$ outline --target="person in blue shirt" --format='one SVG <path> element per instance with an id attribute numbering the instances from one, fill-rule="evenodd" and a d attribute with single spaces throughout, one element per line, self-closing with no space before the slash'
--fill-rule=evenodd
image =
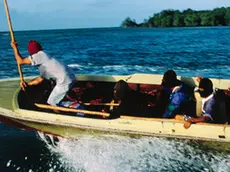
<path id="1" fill-rule="evenodd" d="M 181 82 L 182 81 L 177 80 L 177 76 L 174 70 L 169 70 L 165 72 L 162 81 L 162 85 L 164 89 L 164 90 L 169 96 L 168 104 L 165 111 L 163 115 L 163 118 L 173 118 L 178 114 L 184 114 L 186 108 L 184 108 L 187 102 L 191 99 L 189 94 L 189 90 L 188 86 Z"/>

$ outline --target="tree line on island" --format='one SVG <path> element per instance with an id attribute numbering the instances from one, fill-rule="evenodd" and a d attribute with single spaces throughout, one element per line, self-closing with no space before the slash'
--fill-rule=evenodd
<path id="1" fill-rule="evenodd" d="M 155 14 L 147 19 L 144 20 L 143 23 L 136 23 L 135 19 L 130 19 L 132 18 L 128 17 L 122 22 L 121 27 L 146 27 L 150 28 L 155 27 L 179 27 L 206 26 L 230 26 L 230 7 L 225 8 L 224 7 L 220 8 L 216 8 L 212 10 L 202 10 L 198 11 L 190 9 L 184 10 L 185 11 L 173 10 L 164 10 L 160 12 Z"/>

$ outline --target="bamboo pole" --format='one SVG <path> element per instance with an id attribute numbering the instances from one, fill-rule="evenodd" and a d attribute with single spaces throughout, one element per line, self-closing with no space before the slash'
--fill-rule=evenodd
<path id="1" fill-rule="evenodd" d="M 4 0 L 4 4 L 7 18 L 9 28 L 11 37 L 11 41 L 14 42 L 15 42 L 15 40 L 13 30 L 10 16 L 8 7 L 7 0 Z"/>
<path id="2" fill-rule="evenodd" d="M 82 113 L 90 115 L 95 115 L 104 117 L 108 117 L 110 114 L 108 113 L 93 111 L 84 110 L 68 108 L 64 107 L 52 106 L 51 105 L 39 104 L 35 103 L 35 107 L 36 106 L 43 109 L 57 110 L 58 111 L 67 112 Z M 139 120 L 156 121 L 162 121 L 162 120 L 174 122 L 180 122 L 184 123 L 182 122 L 185 122 L 180 119 L 170 119 L 154 118 L 138 117 L 129 116 L 121 115 L 120 118 L 123 119 L 128 119 Z"/>
<path id="3" fill-rule="evenodd" d="M 15 39 L 12 25 L 10 16 L 9 12 L 8 3 L 7 5 L 7 0 L 4 0 L 4 4 L 7 18 L 9 29 L 12 43 L 13 42 L 15 42 Z M 23 81 L 23 76 L 20 64 L 17 62 L 18 70 L 20 76 L 20 80 Z"/>
<path id="4" fill-rule="evenodd" d="M 96 104 L 88 103 L 83 103 L 83 105 L 88 106 L 119 106 L 119 104 L 117 103 L 100 103 Z"/>
<path id="5" fill-rule="evenodd" d="M 91 111 L 85 110 L 75 109 L 63 107 L 54 106 L 42 104 L 39 104 L 35 103 L 35 107 L 36 106 L 43 109 L 47 109 L 59 111 L 65 112 L 69 112 L 80 113 L 91 115 L 103 116 L 107 117 L 111 114 L 107 113 L 99 112 L 95 111 Z"/>

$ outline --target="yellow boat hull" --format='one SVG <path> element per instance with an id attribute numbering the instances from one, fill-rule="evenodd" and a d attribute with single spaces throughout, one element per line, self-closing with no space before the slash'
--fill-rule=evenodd
<path id="1" fill-rule="evenodd" d="M 190 128 L 186 130 L 183 126 L 185 122 L 169 119 L 145 118 L 140 118 L 132 117 L 113 119 L 96 119 L 63 115 L 53 113 L 49 113 L 20 109 L 17 102 L 18 85 L 19 81 L 17 80 L 2 80 L 0 83 L 1 94 L 0 105 L 0 118 L 9 120 L 16 124 L 20 124 L 29 128 L 48 133 L 70 138 L 76 138 L 79 133 L 84 132 L 109 132 L 127 134 L 132 134 L 154 136 L 159 136 L 179 138 L 183 138 L 205 140 L 225 142 L 230 142 L 230 125 L 207 124 L 203 123 L 199 124 L 192 124 Z M 98 76 L 78 75 L 76 79 L 83 81 L 102 81 L 115 82 L 121 79 L 123 79 L 131 83 L 137 83 L 160 84 L 162 76 L 160 75 L 134 74 L 135 75 L 123 76 Z M 224 80 L 212 79 L 213 83 L 216 88 L 226 89 L 230 88 L 230 80 Z M 195 78 L 188 78 L 178 77 L 182 80 L 193 86 L 197 85 Z M 16 90 L 15 94 L 11 93 Z M 8 88 L 3 87 L 8 85 Z"/>

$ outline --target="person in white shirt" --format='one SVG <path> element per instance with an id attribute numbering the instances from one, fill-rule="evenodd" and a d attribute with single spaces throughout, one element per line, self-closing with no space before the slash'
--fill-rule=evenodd
<path id="1" fill-rule="evenodd" d="M 186 119 L 185 120 L 190 123 L 198 123 L 202 122 L 215 123 L 220 123 L 225 124 L 227 121 L 227 119 L 225 115 L 221 115 L 218 108 L 219 103 L 216 99 L 215 95 L 214 94 L 213 85 L 211 80 L 207 78 L 202 78 L 200 81 L 199 86 L 197 90 L 199 93 L 202 99 L 202 112 L 201 116 L 197 118 L 189 117 Z"/>
<path id="2" fill-rule="evenodd" d="M 40 77 L 37 78 L 27 83 L 25 81 L 21 81 L 20 85 L 23 89 L 28 85 L 37 85 L 41 83 L 44 79 L 52 79 L 56 81 L 56 84 L 54 88 L 48 98 L 47 103 L 53 106 L 57 106 L 60 102 L 65 96 L 66 94 L 76 81 L 75 75 L 74 74 L 72 70 L 67 66 L 57 60 L 53 58 L 52 58 L 43 51 L 42 47 L 37 41 L 33 40 L 31 40 L 28 44 L 28 51 L 30 55 L 26 58 L 22 58 L 18 49 L 17 44 L 16 42 L 11 42 L 11 45 L 14 51 L 14 54 L 17 61 L 19 65 L 30 64 L 33 66 L 37 66 L 40 72 Z"/>

